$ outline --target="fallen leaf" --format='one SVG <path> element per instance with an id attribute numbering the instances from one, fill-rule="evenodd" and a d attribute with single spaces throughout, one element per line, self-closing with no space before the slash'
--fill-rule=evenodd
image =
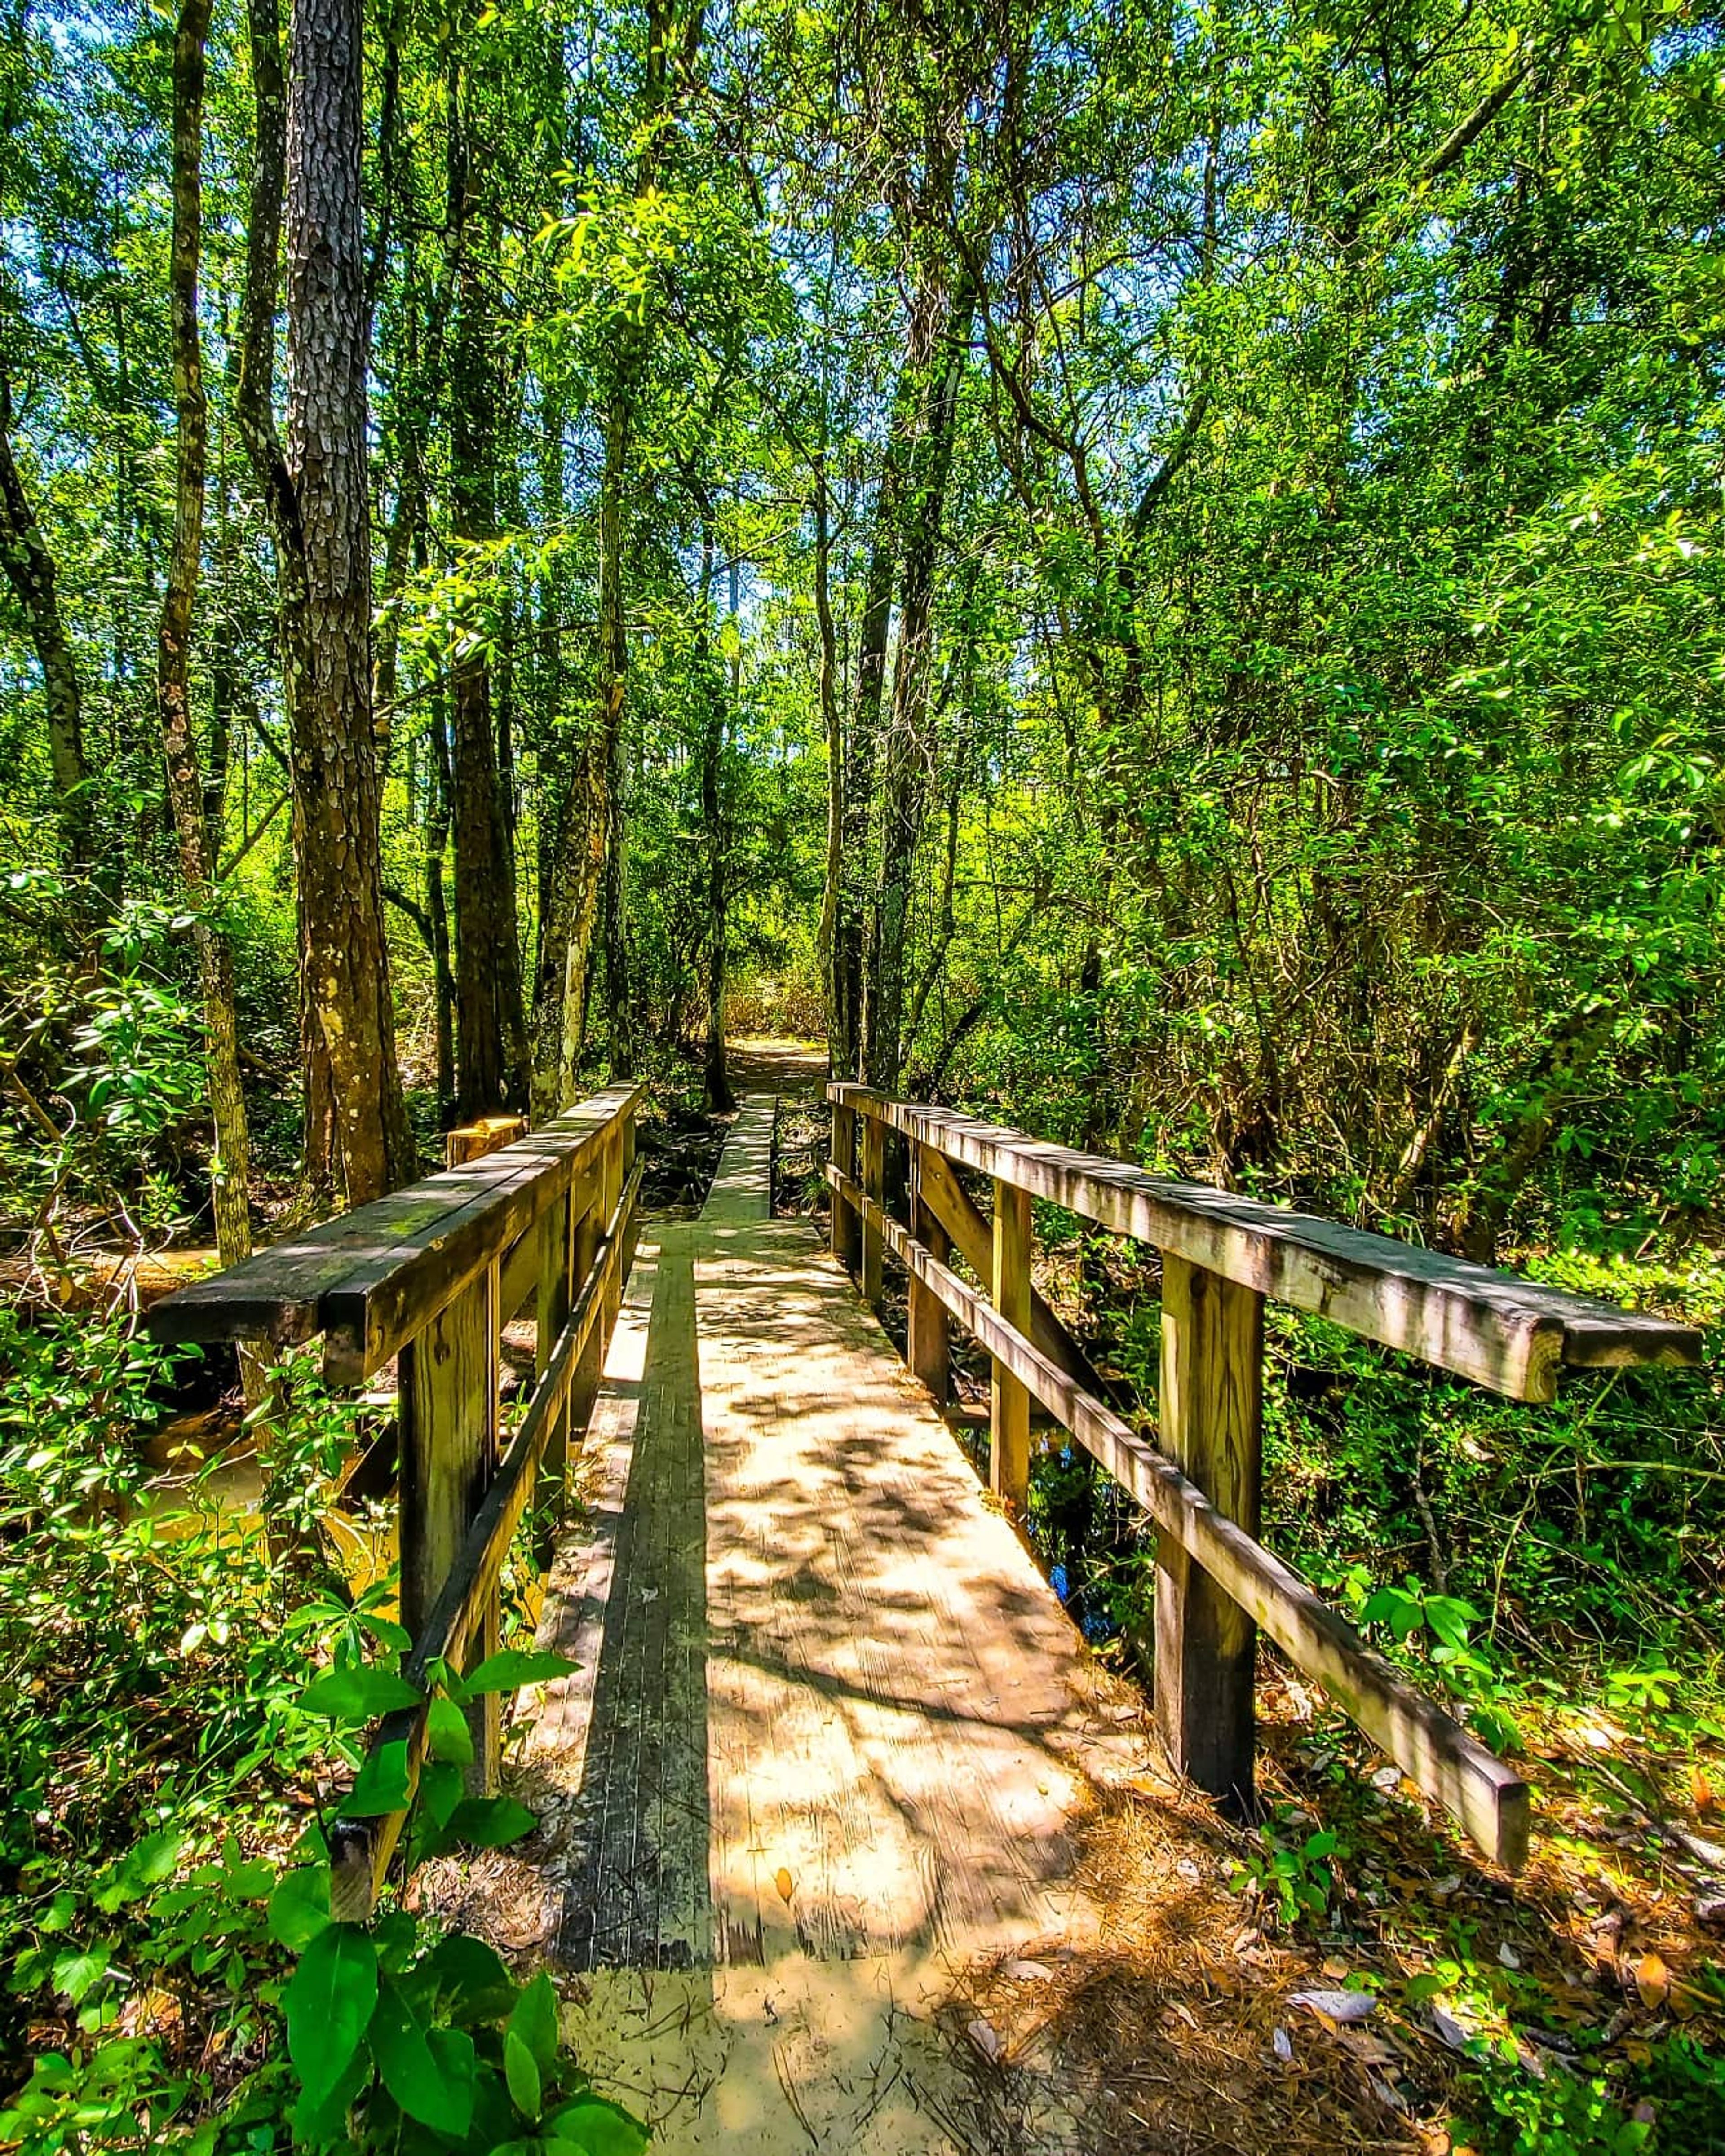
<path id="1" fill-rule="evenodd" d="M 792 1900 L 794 1891 L 794 1879 L 788 1868 L 780 1866 L 775 1875 L 775 1887 L 783 1901 L 788 1905 Z"/>
<path id="2" fill-rule="evenodd" d="M 1670 1993 L 1671 1983 L 1669 1973 L 1661 1956 L 1651 1952 L 1641 1955 L 1634 1968 L 1635 1987 L 1643 2005 L 1651 2010 L 1663 2005 Z"/>
<path id="3" fill-rule="evenodd" d="M 998 2063 L 1004 2049 L 1003 2041 L 992 2025 L 979 2016 L 968 2025 L 967 2034 L 978 2051 L 990 2063 Z"/>
<path id="4" fill-rule="evenodd" d="M 1520 1955 L 1512 1945 L 1506 1942 L 1500 1944 L 1497 1955 L 1500 1964 L 1511 1970 L 1519 1970 L 1522 1965 Z"/>
<path id="5" fill-rule="evenodd" d="M 1442 2008 L 1434 2005 L 1430 2010 L 1432 2025 L 1436 2033 L 1447 2047 L 1455 2051 L 1462 2050 L 1470 2040 L 1470 2032 L 1459 2022 Z"/>
<path id="6" fill-rule="evenodd" d="M 1691 1795 L 1696 1810 L 1699 1813 L 1710 1813 L 1717 1807 L 1718 1799 L 1708 1777 L 1699 1765 L 1691 1767 Z"/>
<path id="7" fill-rule="evenodd" d="M 1694 1907 L 1696 1917 L 1702 1924 L 1725 1928 L 1725 1889 L 1712 1888 L 1697 1897 Z"/>
<path id="8" fill-rule="evenodd" d="M 1285 2063 L 1291 2062 L 1293 2053 L 1292 2041 L 1286 2029 L 1278 2025 L 1273 2030 L 1272 2043 L 1276 2056 Z"/>
<path id="9" fill-rule="evenodd" d="M 1340 1956 L 1332 1955 L 1325 1959 L 1322 1966 L 1322 1973 L 1326 1976 L 1338 1981 L 1348 1974 L 1349 1964 L 1346 1958 Z"/>
<path id="10" fill-rule="evenodd" d="M 1051 1977 L 1052 1972 L 1046 1964 L 1035 1960 L 1023 1959 L 1014 1961 L 1008 1965 L 1006 1974 L 1012 1979 L 1021 1982 L 1045 1980 Z"/>
<path id="11" fill-rule="evenodd" d="M 1363 1991 L 1344 1990 L 1305 1990 L 1291 1994 L 1288 2005 L 1305 2007 L 1333 2023 L 1349 2024 L 1365 2020 L 1375 2009 L 1378 2000 L 1371 1994 Z"/>

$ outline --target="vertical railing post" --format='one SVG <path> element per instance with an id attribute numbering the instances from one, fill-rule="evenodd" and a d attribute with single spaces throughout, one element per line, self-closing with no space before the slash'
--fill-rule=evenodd
<path id="1" fill-rule="evenodd" d="M 861 1185 L 866 1195 L 879 1207 L 885 1204 L 885 1126 L 877 1116 L 864 1115 L 861 1132 Z M 883 1240 L 880 1229 L 864 1218 L 861 1237 L 861 1291 L 865 1301 L 878 1312 L 882 1300 L 883 1263 Z"/>
<path id="2" fill-rule="evenodd" d="M 1029 1193 L 995 1179 L 993 1226 L 991 1298 L 997 1313 L 1022 1332 L 1029 1334 L 1031 1315 L 1031 1205 Z M 997 1360 L 992 1366 L 990 1409 L 990 1485 L 994 1494 L 1014 1517 L 1022 1517 L 1029 1482 L 1029 1396 L 1024 1384 Z"/>
<path id="3" fill-rule="evenodd" d="M 572 1296 L 578 1297 L 593 1269 L 603 1230 L 601 1211 L 601 1179 L 595 1167 L 588 1164 L 578 1177 L 572 1188 L 570 1201 L 572 1224 L 571 1262 Z M 599 1326 L 595 1325 L 589 1333 L 571 1384 L 567 1414 L 570 1432 L 583 1430 L 590 1419 L 602 1376 L 605 1350 Z"/>
<path id="4" fill-rule="evenodd" d="M 907 1358 L 911 1370 L 939 1405 L 946 1405 L 950 1395 L 949 1332 L 946 1306 L 912 1270 L 908 1280 Z M 949 1255 L 947 1232 L 927 1204 L 922 1188 L 927 1150 L 920 1142 L 910 1141 L 910 1233 L 942 1262 Z"/>
<path id="5" fill-rule="evenodd" d="M 855 1210 L 836 1190 L 831 1194 L 830 1245 L 834 1256 L 854 1276 L 859 1263 L 858 1223 Z M 833 1105 L 830 1147 L 830 1158 L 834 1168 L 853 1181 L 857 1176 L 856 1111 L 847 1104 L 839 1102 Z"/>
<path id="6" fill-rule="evenodd" d="M 495 1262 L 423 1328 L 401 1355 L 398 1380 L 401 1463 L 399 1521 L 402 1622 L 411 1635 L 419 1635 L 489 1486 L 497 1458 L 499 1268 Z M 469 1708 L 475 1750 L 469 1784 L 478 1794 L 490 1794 L 497 1783 L 501 1730 L 501 1701 L 491 1694 Z M 469 1651 L 473 1663 L 497 1650 L 501 1599 L 495 1587 Z"/>
<path id="7" fill-rule="evenodd" d="M 1260 1520 L 1263 1296 L 1163 1250 L 1159 1433 L 1161 1448 L 1224 1514 L 1255 1537 Z M 1159 1536 L 1155 1599 L 1154 1704 L 1159 1730 L 1173 1765 L 1237 1817 L 1250 1816 L 1254 1799 L 1255 1626 L 1169 1535 Z"/>
<path id="8" fill-rule="evenodd" d="M 619 1115 L 608 1127 L 602 1146 L 598 1216 L 601 1235 L 605 1232 L 619 1201 L 626 1173 L 624 1161 L 627 1118 Z M 601 1356 L 608 1345 L 620 1308 L 623 1291 L 623 1268 L 614 1265 L 610 1270 L 603 1299 L 603 1312 L 600 1329 Z"/>
<path id="9" fill-rule="evenodd" d="M 575 1284 L 572 1275 L 574 1233 L 572 1188 L 565 1188 L 542 1218 L 539 1284 L 536 1311 L 536 1374 L 542 1377 L 572 1306 Z M 542 1507 L 549 1529 L 562 1517 L 567 1476 L 570 1396 L 567 1388 L 552 1421 L 541 1461 Z M 550 1532 L 542 1535 L 541 1562 L 550 1563 Z"/>

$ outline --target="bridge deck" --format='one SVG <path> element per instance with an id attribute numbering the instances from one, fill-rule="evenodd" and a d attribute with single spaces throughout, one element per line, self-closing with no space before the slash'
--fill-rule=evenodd
<path id="1" fill-rule="evenodd" d="M 555 1565 L 542 1636 L 583 1665 L 547 1695 L 526 1753 L 556 1897 L 544 1937 L 564 1970 L 628 1973 L 577 1985 L 591 2010 L 575 2036 L 593 2072 L 660 2113 L 664 2147 L 699 2147 L 747 2126 L 758 2145 L 901 2149 L 957 2147 L 933 2051 L 906 2074 L 907 2005 L 927 2006 L 972 1955 L 1050 1948 L 1091 1928 L 1072 1881 L 1072 1824 L 1086 1803 L 1086 1772 L 1127 1763 L 1073 1628 L 870 1314 L 807 1227 L 769 1218 L 773 1096 L 746 1101 L 700 1220 L 647 1226 L 612 1349 L 588 1445 L 591 1505 Z M 693 1974 L 675 1993 L 675 2056 L 651 2061 L 670 1971 Z M 679 2078 L 678 2100 L 653 2096 L 661 2071 Z"/>

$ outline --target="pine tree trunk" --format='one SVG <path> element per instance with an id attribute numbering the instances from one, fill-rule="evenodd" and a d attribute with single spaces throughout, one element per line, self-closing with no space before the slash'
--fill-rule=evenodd
<path id="1" fill-rule="evenodd" d="M 474 646 L 457 659 L 453 683 L 452 793 L 455 903 L 457 1115 L 462 1120 L 527 1105 L 528 1061 L 516 921 L 513 853 L 500 773 L 492 666 L 483 646 Z M 495 236 L 485 198 L 484 128 L 469 126 L 464 105 L 473 89 L 462 69 L 453 82 L 448 180 L 456 262 L 456 321 L 451 369 L 450 487 L 453 528 L 458 540 L 486 542 L 495 536 L 501 324 L 488 297 L 488 279 L 496 275 Z"/>
<path id="2" fill-rule="evenodd" d="M 203 1000 L 214 1140 L 212 1193 L 218 1254 L 224 1266 L 250 1255 L 249 1132 L 241 1081 L 232 950 L 218 921 L 214 849 L 220 830 L 207 802 L 190 708 L 189 651 L 205 511 L 208 420 L 198 313 L 202 219 L 202 115 L 210 0 L 183 0 L 175 33 L 172 75 L 172 222 L 170 262 L 170 337 L 177 418 L 175 502 L 172 550 L 158 634 L 157 702 L 167 787 L 187 901 L 193 916 Z M 261 1397 L 261 1372 L 254 1358 L 241 1362 L 249 1399 Z"/>
<path id="3" fill-rule="evenodd" d="M 290 377 L 285 466 L 304 564 L 300 589 L 284 593 L 307 1005 L 327 1059 L 335 1147 L 347 1202 L 362 1204 L 404 1181 L 413 1170 L 413 1149 L 397 1060 L 380 865 L 379 788 L 372 728 L 369 509 L 366 468 L 367 308 L 362 232 L 362 10 L 358 0 L 297 0 L 293 16 L 287 106 L 287 327 Z"/>

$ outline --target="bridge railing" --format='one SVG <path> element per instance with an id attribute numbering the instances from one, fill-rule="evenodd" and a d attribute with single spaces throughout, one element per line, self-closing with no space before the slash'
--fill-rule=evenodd
<path id="1" fill-rule="evenodd" d="M 1029 1403 L 1033 1397 L 1145 1506 L 1158 1530 L 1153 1690 L 1158 1729 L 1175 1766 L 1238 1813 L 1252 1804 L 1255 1645 L 1260 1626 L 1495 1861 L 1513 1870 L 1526 1859 L 1529 1792 L 1521 1778 L 1361 1640 L 1353 1627 L 1260 1542 L 1264 1303 L 1271 1299 L 1309 1312 L 1517 1400 L 1551 1400 L 1562 1368 L 1697 1362 L 1701 1337 L 1693 1329 L 1206 1185 L 1175 1182 L 952 1111 L 896 1100 L 848 1082 L 832 1085 L 832 1248 L 878 1308 L 887 1250 L 908 1274 L 908 1362 L 938 1402 L 949 1392 L 949 1317 L 957 1317 L 991 1355 L 991 1486 L 1009 1512 L 1022 1510 L 1029 1473 Z M 1031 1282 L 1033 1198 L 1158 1248 L 1163 1270 L 1158 1445 L 1134 1430 Z M 907 1146 L 908 1222 L 894 1218 L 886 1205 L 885 1152 L 889 1130 Z M 954 1164 L 990 1178 L 992 1219 L 972 1201 Z M 952 1267 L 955 1253 L 988 1291 L 979 1294 Z"/>
<path id="2" fill-rule="evenodd" d="M 362 1385 L 394 1362 L 398 1405 L 401 1620 L 413 1641 L 401 1674 L 423 1691 L 437 1661 L 465 1669 L 497 1650 L 501 1574 L 516 1531 L 542 1476 L 561 1486 L 570 1437 L 589 1417 L 632 1257 L 640 1170 L 634 1156 L 638 1086 L 618 1086 L 515 1141 L 336 1218 L 163 1299 L 148 1317 L 157 1337 L 182 1342 L 254 1338 L 285 1346 L 322 1337 L 322 1372 L 333 1385 Z M 351 1919 L 368 1914 L 401 1832 L 406 1809 L 385 1816 L 338 1820 L 332 1838 L 334 1913 Z M 536 1317 L 536 1383 L 504 1441 L 500 1388 L 501 1330 L 531 1303 Z M 501 1739 L 500 1701 L 490 1695 L 470 1706 L 475 1758 L 469 1779 L 475 1794 L 495 1790 Z M 424 1706 L 385 1717 L 371 1750 L 403 1746 L 410 1794 L 426 1749 Z"/>

